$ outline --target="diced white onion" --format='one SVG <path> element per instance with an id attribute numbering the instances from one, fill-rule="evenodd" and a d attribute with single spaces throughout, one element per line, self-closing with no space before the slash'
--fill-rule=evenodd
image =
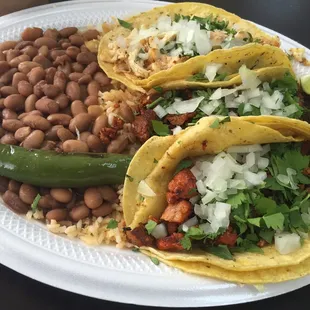
<path id="1" fill-rule="evenodd" d="M 218 88 L 210 97 L 209 99 L 212 100 L 217 100 L 234 93 L 238 91 L 237 90 L 236 88 L 230 89 L 226 89 Z"/>
<path id="2" fill-rule="evenodd" d="M 300 240 L 300 236 L 298 234 L 294 233 L 283 233 L 285 232 L 278 234 L 275 235 L 275 247 L 278 252 L 283 255 L 285 255 L 294 252 L 300 248 L 301 246 Z"/>
<path id="3" fill-rule="evenodd" d="M 295 104 L 291 104 L 291 105 L 285 107 L 284 110 L 284 114 L 285 116 L 289 116 L 299 111 L 298 110 L 298 109 L 296 105 Z"/>
<path id="4" fill-rule="evenodd" d="M 189 228 L 198 224 L 198 218 L 195 216 L 191 218 L 185 222 L 181 225 L 181 229 L 185 232 L 187 232 Z"/>
<path id="5" fill-rule="evenodd" d="M 264 169 L 268 167 L 269 163 L 269 159 L 267 158 L 260 157 L 257 161 L 257 165 L 259 169 Z"/>
<path id="6" fill-rule="evenodd" d="M 127 45 L 125 38 L 122 36 L 118 36 L 116 39 L 116 43 L 120 48 L 124 48 L 125 49 Z"/>
<path id="7" fill-rule="evenodd" d="M 241 89 L 254 89 L 258 87 L 261 83 L 260 79 L 258 79 L 257 74 L 255 71 L 250 70 L 244 65 L 242 65 L 239 70 L 239 73 L 242 80 L 242 84 L 240 88 Z"/>
<path id="8" fill-rule="evenodd" d="M 197 50 L 198 54 L 203 55 L 207 55 L 212 49 L 211 41 L 210 40 L 207 31 L 203 30 L 197 30 L 194 35 L 195 43 Z"/>
<path id="9" fill-rule="evenodd" d="M 244 179 L 250 183 L 251 184 L 255 186 L 262 184 L 262 180 L 260 175 L 253 173 L 249 171 L 245 171 L 244 174 Z"/>
<path id="10" fill-rule="evenodd" d="M 209 82 L 213 82 L 214 78 L 215 78 L 218 71 L 223 65 L 224 64 L 215 63 L 211 63 L 207 65 L 205 71 L 205 77 L 207 77 L 209 81 Z"/>
<path id="11" fill-rule="evenodd" d="M 175 135 L 182 131 L 182 127 L 180 126 L 176 126 L 176 127 L 172 129 L 173 135 Z"/>
<path id="12" fill-rule="evenodd" d="M 163 238 L 167 236 L 168 235 L 166 227 L 164 223 L 160 223 L 162 224 L 158 224 L 153 230 L 151 234 L 151 235 L 157 239 Z"/>
<path id="13" fill-rule="evenodd" d="M 254 166 L 255 164 L 255 153 L 253 152 L 251 152 L 247 154 L 246 157 L 246 164 L 248 168 L 250 168 Z"/>
<path id="14" fill-rule="evenodd" d="M 145 181 L 146 180 L 142 180 L 141 182 L 140 180 L 137 190 L 137 192 L 143 196 L 150 197 L 155 197 L 156 195 L 156 194 L 152 189 Z"/>
<path id="15" fill-rule="evenodd" d="M 199 109 L 203 111 L 205 114 L 210 115 L 216 110 L 221 103 L 221 101 L 217 100 L 212 100 L 200 106 Z"/>
<path id="16" fill-rule="evenodd" d="M 167 115 L 168 114 L 167 112 L 162 106 L 158 105 L 153 109 L 153 110 L 160 119 Z"/>
<path id="17" fill-rule="evenodd" d="M 208 204 L 210 202 L 216 197 L 216 193 L 213 192 L 209 190 L 205 190 L 205 195 L 202 199 L 202 203 L 204 204 Z"/>
<path id="18" fill-rule="evenodd" d="M 183 101 L 176 101 L 176 99 L 172 105 L 173 109 L 179 114 L 190 113 L 195 111 L 198 107 L 201 102 L 201 101 L 205 99 L 203 96 L 201 96 L 199 97 Z"/>
<path id="19" fill-rule="evenodd" d="M 175 109 L 171 106 L 169 106 L 165 109 L 168 114 L 173 114 L 171 115 L 178 114 Z"/>

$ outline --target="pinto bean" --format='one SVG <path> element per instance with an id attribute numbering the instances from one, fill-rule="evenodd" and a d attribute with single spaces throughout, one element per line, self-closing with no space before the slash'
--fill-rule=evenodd
<path id="1" fill-rule="evenodd" d="M 87 138 L 86 142 L 90 150 L 90 151 L 98 153 L 103 152 L 104 152 L 104 146 L 101 141 L 97 136 L 90 134 Z"/>
<path id="2" fill-rule="evenodd" d="M 92 210 L 92 215 L 96 217 L 104 217 L 112 213 L 114 209 L 113 208 L 111 203 L 106 202 L 97 208 Z"/>
<path id="3" fill-rule="evenodd" d="M 51 57 L 54 61 L 60 56 L 66 55 L 66 51 L 64 50 L 52 50 L 50 53 Z"/>
<path id="4" fill-rule="evenodd" d="M 88 51 L 89 52 L 82 52 L 78 54 L 76 59 L 78 63 L 85 65 L 87 65 L 91 63 L 92 62 L 96 62 L 97 58 L 96 55 Z"/>
<path id="5" fill-rule="evenodd" d="M 116 138 L 116 139 L 111 141 L 107 148 L 107 153 L 121 153 L 125 150 L 129 143 L 127 136 L 121 135 Z"/>
<path id="6" fill-rule="evenodd" d="M 11 68 L 8 62 L 6 61 L 0 61 L 0 75 L 6 72 Z"/>
<path id="7" fill-rule="evenodd" d="M 29 46 L 33 46 L 33 42 L 31 41 L 20 41 L 15 47 L 15 49 L 22 50 L 26 47 Z"/>
<path id="8" fill-rule="evenodd" d="M 73 81 L 69 81 L 66 87 L 66 93 L 68 97 L 71 101 L 78 100 L 80 99 L 80 87 L 78 83 Z"/>
<path id="9" fill-rule="evenodd" d="M 71 131 L 65 128 L 61 128 L 57 130 L 57 135 L 60 141 L 64 142 L 68 140 L 74 140 L 75 138 L 75 137 Z"/>
<path id="10" fill-rule="evenodd" d="M 46 219 L 51 220 L 56 220 L 57 222 L 65 220 L 67 217 L 68 211 L 65 209 L 55 209 L 48 211 L 46 214 Z"/>
<path id="11" fill-rule="evenodd" d="M 38 190 L 33 186 L 25 183 L 21 185 L 19 191 L 19 196 L 22 201 L 26 204 L 31 205 L 36 197 L 38 193 Z"/>
<path id="12" fill-rule="evenodd" d="M 133 113 L 130 107 L 125 103 L 120 103 L 119 111 L 119 115 L 122 117 L 125 122 L 131 123 L 133 122 L 135 118 Z"/>
<path id="13" fill-rule="evenodd" d="M 17 119 L 17 113 L 9 109 L 6 108 L 2 110 L 2 116 L 3 120 L 12 119 Z"/>
<path id="14" fill-rule="evenodd" d="M 17 69 L 15 68 L 13 68 L 9 70 L 8 71 L 1 75 L 0 79 L 0 83 L 5 84 L 3 85 L 8 85 L 12 80 L 14 75 L 17 71 Z"/>
<path id="15" fill-rule="evenodd" d="M 12 94 L 4 99 L 4 105 L 5 107 L 14 111 L 20 111 L 24 109 L 25 103 L 25 97 L 21 96 L 23 95 L 16 94 Z"/>
<path id="16" fill-rule="evenodd" d="M 98 187 L 98 189 L 102 197 L 105 201 L 112 202 L 117 202 L 118 198 L 116 191 L 109 186 L 100 186 L 102 187 Z"/>
<path id="17" fill-rule="evenodd" d="M 55 113 L 48 116 L 47 119 L 52 125 L 59 125 L 68 126 L 72 118 L 71 116 L 66 114 L 60 113 Z"/>
<path id="18" fill-rule="evenodd" d="M 91 105 L 89 106 L 88 107 L 88 114 L 90 114 L 93 118 L 94 119 L 95 119 L 101 115 L 103 114 L 103 108 L 102 110 L 101 106 L 97 105 Z"/>
<path id="19" fill-rule="evenodd" d="M 77 72 L 73 72 L 69 75 L 69 79 L 72 81 L 78 82 L 78 81 L 83 75 L 83 73 Z"/>
<path id="20" fill-rule="evenodd" d="M 35 67 L 27 74 L 28 80 L 33 86 L 37 84 L 39 81 L 44 80 L 45 76 L 45 72 L 43 68 L 41 67 Z"/>
<path id="21" fill-rule="evenodd" d="M 28 135 L 22 143 L 22 146 L 27 149 L 36 149 L 40 148 L 44 140 L 45 136 L 42 130 L 34 130 L 33 132 Z"/>
<path id="22" fill-rule="evenodd" d="M 58 141 L 59 140 L 58 138 L 57 131 L 62 128 L 64 127 L 61 125 L 55 125 L 49 129 L 46 133 L 46 139 L 54 141 Z"/>
<path id="23" fill-rule="evenodd" d="M 89 188 L 85 191 L 84 196 L 84 201 L 87 207 L 91 209 L 95 209 L 99 207 L 103 202 L 102 196 L 97 188 L 93 187 L 94 188 Z"/>
<path id="24" fill-rule="evenodd" d="M 8 188 L 9 180 L 8 178 L 0 176 L 0 193 L 4 193 Z"/>
<path id="25" fill-rule="evenodd" d="M 61 91 L 58 86 L 57 86 L 50 84 L 45 84 L 44 86 L 43 84 L 42 90 L 45 95 L 50 98 L 54 98 L 58 96 Z"/>
<path id="26" fill-rule="evenodd" d="M 83 65 L 78 63 L 79 62 L 75 62 L 71 64 L 72 69 L 75 73 L 76 72 L 82 73 L 84 69 L 84 66 Z"/>
<path id="27" fill-rule="evenodd" d="M 55 72 L 56 74 L 57 69 L 53 67 L 51 67 L 45 70 L 45 79 L 48 85 L 49 84 L 53 84 L 54 80 Z"/>
<path id="28" fill-rule="evenodd" d="M 48 58 L 49 54 L 49 48 L 45 45 L 41 46 L 38 50 L 38 55 L 43 56 L 47 58 Z"/>
<path id="29" fill-rule="evenodd" d="M 103 115 L 98 116 L 94 123 L 93 127 L 92 132 L 94 135 L 98 136 L 101 129 L 108 126 L 108 116 L 107 118 L 106 114 L 101 114 Z"/>
<path id="30" fill-rule="evenodd" d="M 65 52 L 72 60 L 76 60 L 77 55 L 80 53 L 80 49 L 76 46 L 71 46 L 67 48 Z"/>
<path id="31" fill-rule="evenodd" d="M 34 110 L 35 110 L 35 104 L 38 99 L 38 97 L 34 94 L 32 94 L 28 96 L 25 101 L 25 112 L 30 112 Z"/>
<path id="32" fill-rule="evenodd" d="M 58 188 L 53 188 L 52 190 L 51 188 L 50 195 L 57 201 L 63 203 L 68 203 L 71 201 L 72 197 L 72 192 L 70 189 Z"/>
<path id="33" fill-rule="evenodd" d="M 26 75 L 26 74 L 20 72 L 16 72 L 13 76 L 12 82 L 12 86 L 16 88 L 17 90 L 18 84 L 21 81 L 28 81 L 28 79 Z"/>
<path id="34" fill-rule="evenodd" d="M 30 26 L 23 31 L 21 35 L 22 39 L 22 40 L 27 41 L 34 41 L 39 38 L 42 37 L 43 33 L 43 30 L 41 28 L 35 27 L 31 28 Z"/>
<path id="35" fill-rule="evenodd" d="M 21 183 L 17 181 L 13 180 L 10 180 L 8 186 L 8 190 L 9 190 L 17 194 L 18 194 L 21 186 Z"/>
<path id="36" fill-rule="evenodd" d="M 35 104 L 36 109 L 45 114 L 53 114 L 58 112 L 59 110 L 59 106 L 54 100 L 50 99 L 47 97 L 42 97 L 42 98 L 38 100 Z"/>
<path id="37" fill-rule="evenodd" d="M 87 74 L 83 74 L 81 78 L 78 80 L 78 84 L 83 85 L 81 84 L 88 85 L 90 83 L 92 79 L 91 75 Z"/>
<path id="38" fill-rule="evenodd" d="M 38 83 L 34 85 L 33 89 L 33 93 L 39 98 L 40 98 L 44 95 L 42 87 L 47 84 L 45 80 L 42 80 L 38 82 Z"/>
<path id="39" fill-rule="evenodd" d="M 22 127 L 16 130 L 15 135 L 14 133 L 14 137 L 18 142 L 22 142 L 26 137 L 28 137 L 31 132 L 31 128 L 28 126 L 24 127 Z"/>
<path id="40" fill-rule="evenodd" d="M 23 62 L 26 61 L 30 61 L 31 59 L 28 55 L 24 54 L 25 55 L 21 55 L 16 57 L 11 60 L 10 59 L 9 65 L 12 67 L 18 68 L 18 65 Z"/>
<path id="41" fill-rule="evenodd" d="M 23 81 L 25 80 L 18 82 L 18 91 L 22 96 L 26 97 L 30 96 L 33 92 L 33 86 L 27 81 Z"/>
<path id="42" fill-rule="evenodd" d="M 54 66 L 60 66 L 58 65 L 64 66 L 67 62 L 71 63 L 71 59 L 68 55 L 64 54 L 59 56 L 58 56 L 53 63 Z M 71 70 L 71 64 L 70 66 L 70 72 Z"/>
<path id="43" fill-rule="evenodd" d="M 17 213 L 25 214 L 28 210 L 28 206 L 21 200 L 17 194 L 9 190 L 7 190 L 2 197 L 3 199 L 3 200 L 11 210 Z"/>
<path id="44" fill-rule="evenodd" d="M 59 29 L 59 34 L 62 36 L 60 37 L 67 38 L 72 35 L 76 33 L 79 30 L 75 27 L 67 27 L 65 28 L 64 28 L 60 30 Z"/>
<path id="45" fill-rule="evenodd" d="M 88 84 L 87 89 L 89 96 L 98 96 L 98 94 L 100 90 L 100 86 L 98 82 L 94 80 L 92 81 Z"/>
<path id="46" fill-rule="evenodd" d="M 70 62 L 67 62 L 63 65 L 59 65 L 57 68 L 58 71 L 62 71 L 66 76 L 67 77 L 69 76 L 72 71 L 71 64 Z"/>
<path id="47" fill-rule="evenodd" d="M 23 121 L 24 125 L 29 126 L 33 129 L 38 129 L 44 131 L 46 131 L 51 128 L 51 124 L 44 118 L 42 116 L 36 115 L 27 115 L 22 119 L 22 123 Z"/>
<path id="48" fill-rule="evenodd" d="M 1 88 L 1 95 L 4 97 L 6 97 L 13 94 L 17 94 L 19 93 L 17 89 L 15 87 L 11 86 L 4 86 L 2 87 Z"/>
<path id="49" fill-rule="evenodd" d="M 0 109 L 4 109 L 5 108 L 4 103 L 4 98 L 0 98 Z M 0 126 L 0 128 L 1 128 L 1 127 Z"/>
<path id="50" fill-rule="evenodd" d="M 72 34 L 74 35 L 69 36 L 69 39 L 72 45 L 80 47 L 78 46 L 80 46 L 84 44 L 84 40 L 82 36 L 77 34 Z"/>
<path id="51" fill-rule="evenodd" d="M 82 101 L 78 100 L 76 100 L 72 102 L 71 107 L 71 112 L 74 117 L 81 113 L 87 113 L 87 109 L 85 105 L 84 105 Z"/>
<path id="52" fill-rule="evenodd" d="M 50 28 L 46 30 L 43 35 L 44 37 L 48 37 L 53 39 L 57 41 L 60 35 L 58 30 L 54 28 Z"/>
<path id="53" fill-rule="evenodd" d="M 42 65 L 34 61 L 27 61 L 20 63 L 18 66 L 18 70 L 23 73 L 26 74 L 28 74 L 33 68 L 38 67 L 42 67 Z"/>
<path id="54" fill-rule="evenodd" d="M 97 39 L 100 34 L 98 30 L 94 29 L 90 29 L 86 31 L 82 34 L 82 35 L 84 39 L 84 41 L 88 41 Z"/>
<path id="55" fill-rule="evenodd" d="M 23 123 L 19 120 L 15 119 L 5 119 L 2 121 L 2 125 L 3 129 L 4 129 L 10 132 L 14 132 L 20 128 L 23 127 Z"/>
<path id="56" fill-rule="evenodd" d="M 34 41 L 34 46 L 38 48 L 39 48 L 44 45 L 51 49 L 55 48 L 57 45 L 57 41 L 52 38 L 48 37 L 40 37 Z"/>
<path id="57" fill-rule="evenodd" d="M 47 209 L 56 209 L 63 208 L 63 205 L 55 200 L 50 194 L 44 194 L 40 199 L 38 205 L 40 208 Z"/>
<path id="58" fill-rule="evenodd" d="M 16 145 L 18 144 L 16 139 L 15 139 L 13 134 L 11 133 L 7 133 L 1 137 L 0 142 L 1 144 Z"/>
<path id="59" fill-rule="evenodd" d="M 84 219 L 89 216 L 90 211 L 88 207 L 83 204 L 82 204 L 72 208 L 72 209 L 69 213 L 70 216 L 73 221 L 78 222 L 80 220 Z"/>
<path id="60" fill-rule="evenodd" d="M 87 86 L 82 84 L 80 86 L 80 99 L 81 101 L 85 101 L 85 99 L 86 99 L 88 95 L 87 90 Z"/>
<path id="61" fill-rule="evenodd" d="M 85 142 L 77 140 L 66 140 L 63 144 L 63 151 L 67 153 L 84 153 L 89 151 L 88 145 Z"/>
<path id="62" fill-rule="evenodd" d="M 87 113 L 81 113 L 77 115 L 70 121 L 69 127 L 70 131 L 75 133 L 77 128 L 80 132 L 87 131 L 90 126 L 92 121 L 92 117 Z"/>
<path id="63" fill-rule="evenodd" d="M 29 56 L 31 60 L 32 59 L 38 54 L 38 49 L 36 47 L 32 46 L 28 46 L 24 48 L 20 51 L 24 54 Z"/>
<path id="64" fill-rule="evenodd" d="M 60 110 L 62 110 L 68 107 L 69 103 L 69 99 L 65 94 L 61 94 L 57 96 L 54 100 L 56 101 L 59 106 Z"/>
<path id="65" fill-rule="evenodd" d="M 71 46 L 71 44 L 69 40 L 67 42 L 63 42 L 61 45 L 62 49 L 66 50 L 67 48 Z"/>
<path id="66" fill-rule="evenodd" d="M 56 142 L 52 141 L 44 141 L 42 145 L 41 146 L 41 150 L 54 150 L 56 146 Z"/>
<path id="67" fill-rule="evenodd" d="M 0 51 L 4 51 L 12 49 L 14 49 L 17 43 L 17 41 L 5 41 L 1 43 L 0 44 Z"/>
<path id="68" fill-rule="evenodd" d="M 10 62 L 10 61 L 16 57 L 17 57 L 22 53 L 18 50 L 12 49 L 8 51 L 7 51 L 6 55 L 6 59 L 9 64 Z"/>
<path id="69" fill-rule="evenodd" d="M 49 59 L 42 55 L 38 55 L 33 58 L 33 61 L 41 65 L 43 69 L 48 69 L 46 68 L 52 67 L 52 63 Z"/>
<path id="70" fill-rule="evenodd" d="M 57 71 L 55 74 L 54 78 L 54 82 L 53 84 L 58 87 L 59 87 L 59 89 L 63 92 L 65 91 L 66 87 L 67 78 L 65 74 L 61 71 Z"/>
<path id="71" fill-rule="evenodd" d="M 83 71 L 84 74 L 88 74 L 92 75 L 96 73 L 98 71 L 99 67 L 97 63 L 98 62 L 91 62 Z"/>

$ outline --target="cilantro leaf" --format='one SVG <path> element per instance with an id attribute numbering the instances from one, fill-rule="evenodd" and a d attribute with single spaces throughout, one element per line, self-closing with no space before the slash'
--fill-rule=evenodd
<path id="1" fill-rule="evenodd" d="M 227 245 L 217 245 L 219 246 L 209 247 L 206 249 L 207 251 L 208 252 L 219 257 L 223 259 L 230 260 L 234 260 L 233 256 L 229 249 L 228 249 Z"/>
<path id="2" fill-rule="evenodd" d="M 285 217 L 284 216 L 282 213 L 274 213 L 276 214 L 269 215 L 265 215 L 263 216 L 263 220 L 264 220 L 267 227 L 267 228 L 271 228 L 275 230 L 279 229 L 282 230 L 283 230 Z"/>
<path id="3" fill-rule="evenodd" d="M 188 81 L 202 81 L 209 82 L 208 77 L 207 79 L 203 73 L 197 73 L 191 76 L 186 79 Z"/>
<path id="4" fill-rule="evenodd" d="M 248 240 L 254 242 L 258 242 L 259 240 L 259 239 L 256 234 L 257 233 L 250 233 L 246 235 L 246 240 Z"/>
<path id="5" fill-rule="evenodd" d="M 160 136 L 166 136 L 170 134 L 170 130 L 168 126 L 169 125 L 167 125 L 160 121 L 154 120 L 152 120 L 152 126 L 155 133 Z"/>
<path id="6" fill-rule="evenodd" d="M 183 248 L 183 249 L 188 250 L 190 250 L 192 246 L 191 241 L 189 237 L 186 236 L 182 238 L 180 242 Z"/>
<path id="7" fill-rule="evenodd" d="M 157 223 L 156 222 L 152 220 L 148 220 L 147 224 L 145 226 L 146 229 L 149 235 L 150 235 L 157 225 Z"/>
<path id="8" fill-rule="evenodd" d="M 155 158 L 154 157 L 153 163 L 158 163 L 158 160 Z"/>
<path id="9" fill-rule="evenodd" d="M 292 211 L 294 212 L 290 212 L 289 216 L 290 224 L 296 229 L 301 227 L 305 225 L 305 224 L 301 216 L 301 213 L 298 211 Z"/>
<path id="10" fill-rule="evenodd" d="M 229 196 L 229 197 L 226 202 L 228 204 L 232 205 L 233 208 L 238 206 L 242 204 L 243 202 L 247 200 L 247 198 L 245 194 L 243 194 L 245 193 L 241 191 L 236 194 L 232 196 Z"/>
<path id="11" fill-rule="evenodd" d="M 260 227 L 260 223 L 262 218 L 260 217 L 256 217 L 258 218 L 248 218 L 247 221 L 251 224 L 255 226 Z"/>
<path id="12" fill-rule="evenodd" d="M 274 235 L 275 233 L 274 231 L 266 230 L 262 230 L 259 232 L 259 236 L 263 239 L 270 244 L 274 243 L 273 242 Z"/>
<path id="13" fill-rule="evenodd" d="M 249 252 L 262 254 L 264 253 L 262 249 L 252 242 L 251 240 L 245 239 L 246 240 L 241 240 L 238 244 L 238 246 L 231 249 L 232 252 L 235 253 L 240 253 Z"/>
<path id="14" fill-rule="evenodd" d="M 220 126 L 220 122 L 218 118 L 217 117 L 214 121 L 209 127 L 215 129 L 219 127 Z"/>
<path id="15" fill-rule="evenodd" d="M 206 236 L 206 235 L 202 229 L 197 227 L 190 227 L 186 233 L 186 237 L 190 238 L 194 240 L 201 240 L 205 238 Z"/>
<path id="16" fill-rule="evenodd" d="M 156 257 L 150 257 L 151 261 L 156 265 L 159 265 L 160 262 L 159 261 Z"/>
<path id="17" fill-rule="evenodd" d="M 118 223 L 115 219 L 111 219 L 108 224 L 107 227 L 109 229 L 113 229 L 117 228 L 118 224 Z"/>
<path id="18" fill-rule="evenodd" d="M 269 198 L 263 197 L 262 197 L 255 201 L 255 208 L 257 212 L 261 215 L 270 214 L 275 213 L 277 210 L 277 206 L 275 201 Z"/>
<path id="19" fill-rule="evenodd" d="M 227 122 L 231 122 L 231 120 L 230 116 L 228 116 L 219 121 L 220 124 L 223 124 Z"/>
<path id="20" fill-rule="evenodd" d="M 163 92 L 163 88 L 160 86 L 154 86 L 153 89 L 159 93 L 162 93 Z"/>
<path id="21" fill-rule="evenodd" d="M 118 18 L 118 21 L 121 26 L 127 29 L 132 30 L 133 28 L 132 24 L 127 22 L 123 20 Z"/>
<path id="22" fill-rule="evenodd" d="M 32 205 L 31 203 L 31 208 L 33 212 L 37 211 L 38 207 L 39 200 L 41 199 L 41 195 L 39 194 L 38 193 L 33 201 Z"/>
<path id="23" fill-rule="evenodd" d="M 174 175 L 178 174 L 181 171 L 192 166 L 193 165 L 193 161 L 191 160 L 183 160 L 177 165 L 176 170 Z"/>

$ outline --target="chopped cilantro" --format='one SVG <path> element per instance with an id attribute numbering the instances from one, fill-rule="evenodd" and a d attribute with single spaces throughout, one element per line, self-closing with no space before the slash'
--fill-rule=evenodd
<path id="1" fill-rule="evenodd" d="M 205 250 L 208 250 L 206 251 L 221 258 L 228 260 L 234 260 L 233 256 L 229 249 L 228 249 L 227 245 L 217 245 L 219 246 L 209 247 Z"/>
<path id="2" fill-rule="evenodd" d="M 153 163 L 158 163 L 158 160 L 155 158 L 154 157 Z"/>
<path id="3" fill-rule="evenodd" d="M 146 229 L 149 235 L 150 235 L 157 225 L 157 223 L 156 222 L 152 220 L 148 220 L 147 224 L 145 226 Z"/>
<path id="4" fill-rule="evenodd" d="M 176 170 L 174 175 L 178 174 L 179 172 L 192 166 L 193 165 L 193 161 L 188 159 L 184 160 L 183 160 L 177 165 Z"/>
<path id="5" fill-rule="evenodd" d="M 234 208 L 240 205 L 249 198 L 243 193 L 245 192 L 239 191 L 238 193 L 232 196 L 230 196 L 226 202 L 228 204 L 232 205 L 233 209 Z"/>
<path id="6" fill-rule="evenodd" d="M 190 196 L 197 193 L 198 192 L 196 188 L 191 188 L 188 192 L 187 194 Z"/>
<path id="7" fill-rule="evenodd" d="M 151 103 L 146 105 L 147 110 L 148 109 L 152 109 L 155 108 L 158 104 L 164 100 L 164 98 L 162 97 L 160 97 L 158 98 Z"/>
<path id="8" fill-rule="evenodd" d="M 141 195 L 139 195 L 139 201 L 142 202 L 145 200 L 145 199 L 146 198 Z"/>
<path id="9" fill-rule="evenodd" d="M 205 238 L 206 236 L 204 232 L 201 228 L 195 227 L 190 227 L 186 233 L 186 237 L 188 237 L 194 240 L 201 240 Z"/>
<path id="10" fill-rule="evenodd" d="M 192 246 L 191 241 L 189 237 L 186 236 L 182 238 L 180 242 L 183 248 L 183 249 L 188 250 L 190 250 Z"/>
<path id="11" fill-rule="evenodd" d="M 137 247 L 133 247 L 132 250 L 134 252 L 140 252 L 140 249 Z"/>
<path id="12" fill-rule="evenodd" d="M 223 124 L 227 122 L 231 122 L 231 119 L 229 115 L 228 117 L 226 117 L 219 121 L 220 124 Z"/>
<path id="13" fill-rule="evenodd" d="M 197 73 L 191 76 L 186 79 L 188 81 L 202 81 L 209 82 L 209 81 L 205 76 L 203 73 Z"/>
<path id="14" fill-rule="evenodd" d="M 248 218 L 248 222 L 253 225 L 259 227 L 260 227 L 260 223 L 262 218 L 260 217 L 256 218 Z"/>
<path id="15" fill-rule="evenodd" d="M 132 30 L 133 28 L 132 24 L 118 18 L 118 21 L 121 26 L 127 29 Z"/>
<path id="16" fill-rule="evenodd" d="M 209 127 L 211 128 L 215 128 L 214 129 L 219 127 L 220 126 L 220 122 L 218 118 L 217 117 Z"/>
<path id="17" fill-rule="evenodd" d="M 126 179 L 127 177 L 129 181 L 132 182 L 134 181 L 134 178 L 127 174 L 126 175 Z"/>
<path id="18" fill-rule="evenodd" d="M 167 125 L 160 121 L 154 120 L 152 120 L 152 126 L 155 133 L 160 136 L 166 136 L 170 134 L 170 130 L 168 126 L 169 125 Z"/>
<path id="19" fill-rule="evenodd" d="M 38 193 L 33 201 L 32 205 L 31 203 L 31 208 L 33 212 L 37 211 L 38 207 L 39 199 L 40 201 L 41 195 L 39 194 Z"/>
<path id="20" fill-rule="evenodd" d="M 163 88 L 160 86 L 154 86 L 153 89 L 159 93 L 162 93 L 163 92 Z"/>
<path id="21" fill-rule="evenodd" d="M 283 230 L 285 217 L 284 216 L 282 213 L 275 213 L 277 214 L 267 215 L 263 216 L 263 220 L 264 220 L 267 227 L 267 228 L 271 228 L 275 230 L 279 230 L 277 229 Z"/>
<path id="22" fill-rule="evenodd" d="M 255 201 L 255 208 L 257 212 L 261 215 L 271 214 L 276 212 L 277 208 L 276 202 L 270 198 L 262 197 Z"/>
<path id="23" fill-rule="evenodd" d="M 156 257 L 150 257 L 151 261 L 156 265 L 159 265 L 160 262 L 159 261 Z"/>
<path id="24" fill-rule="evenodd" d="M 275 233 L 274 231 L 266 230 L 262 230 L 259 232 L 259 236 L 263 239 L 270 244 L 273 242 L 274 235 Z"/>
<path id="25" fill-rule="evenodd" d="M 113 229 L 117 228 L 118 224 L 118 223 L 115 219 L 111 219 L 108 224 L 107 227 L 109 229 Z"/>

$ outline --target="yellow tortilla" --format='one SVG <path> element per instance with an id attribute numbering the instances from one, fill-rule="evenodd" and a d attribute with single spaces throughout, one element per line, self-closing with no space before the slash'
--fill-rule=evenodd
<path id="1" fill-rule="evenodd" d="M 112 55 L 108 47 L 111 42 L 115 42 L 118 37 L 122 36 L 126 38 L 132 31 L 119 25 L 103 36 L 100 42 L 98 56 L 98 61 L 101 67 L 109 77 L 117 80 L 123 83 L 128 87 L 132 89 L 141 91 L 141 87 L 145 89 L 161 84 L 175 80 L 185 79 L 198 72 L 202 72 L 208 63 L 222 63 L 228 74 L 229 75 L 236 74 L 242 64 L 246 64 L 248 68 L 257 69 L 266 67 L 285 66 L 291 70 L 290 61 L 283 51 L 277 48 L 280 44 L 279 38 L 270 36 L 261 30 L 251 22 L 244 20 L 233 14 L 207 4 L 185 2 L 156 8 L 150 11 L 141 13 L 126 20 L 135 29 L 152 26 L 163 14 L 173 17 L 177 14 L 190 15 L 195 15 L 201 17 L 206 17 L 212 14 L 220 19 L 229 21 L 229 27 L 234 27 L 240 31 L 245 31 L 251 33 L 254 38 L 261 39 L 264 45 L 253 43 L 247 44 L 241 47 L 234 47 L 227 50 L 220 49 L 213 51 L 206 55 L 195 56 L 184 62 L 175 65 L 169 69 L 155 73 L 145 79 L 138 78 L 132 73 L 118 73 L 114 71 L 114 64 L 112 60 Z"/>
<path id="2" fill-rule="evenodd" d="M 236 283 L 247 284 L 254 284 L 277 283 L 296 279 L 310 274 L 310 257 L 297 265 L 265 269 L 254 271 L 245 271 L 241 272 L 236 270 L 227 270 L 207 263 L 197 262 L 188 262 L 173 260 L 167 260 L 152 253 L 146 250 L 141 250 L 141 252 L 149 256 L 158 258 L 162 262 L 169 266 L 174 267 L 186 272 L 198 275 L 205 276 Z"/>

